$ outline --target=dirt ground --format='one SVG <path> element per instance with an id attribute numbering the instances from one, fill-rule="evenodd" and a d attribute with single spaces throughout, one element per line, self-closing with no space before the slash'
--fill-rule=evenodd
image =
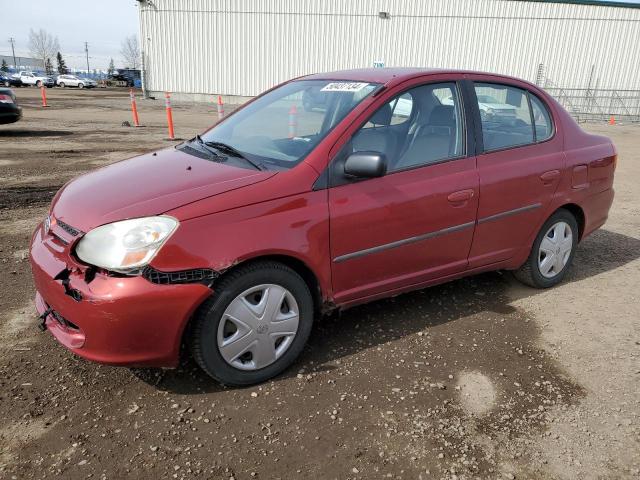
<path id="1" fill-rule="evenodd" d="M 127 91 L 48 89 L 50 109 L 39 108 L 39 91 L 25 88 L 15 90 L 25 110 L 22 122 L 0 127 L 0 255 L 3 273 L 0 288 L 0 479 L 52 478 L 79 479 L 165 478 L 240 479 L 498 478 L 511 479 L 640 478 L 640 126 L 586 125 L 586 129 L 611 136 L 620 152 L 616 181 L 616 198 L 608 223 L 579 246 L 570 276 L 561 286 L 544 292 L 521 286 L 505 273 L 489 273 L 349 310 L 316 323 L 310 344 L 294 367 L 271 382 L 248 389 L 225 389 L 210 381 L 188 359 L 178 370 L 135 370 L 102 366 L 74 357 L 45 333 L 37 331 L 27 247 L 31 232 L 47 211 L 48 201 L 63 183 L 82 172 L 168 145 L 162 100 L 138 100 L 142 128 L 121 126 L 131 120 Z M 214 101 L 207 105 L 173 104 L 177 137 L 188 138 L 216 121 Z"/>

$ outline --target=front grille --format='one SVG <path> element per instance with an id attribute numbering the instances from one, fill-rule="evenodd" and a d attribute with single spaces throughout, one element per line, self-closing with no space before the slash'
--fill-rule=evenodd
<path id="1" fill-rule="evenodd" d="M 210 269 L 195 269 L 171 272 L 163 272 L 148 266 L 143 270 L 142 276 L 149 281 L 156 284 L 161 284 L 165 285 L 174 284 L 202 283 L 203 284 L 208 285 L 219 276 L 219 273 Z"/>
<path id="2" fill-rule="evenodd" d="M 57 220 L 57 224 L 66 232 L 68 233 L 74 237 L 78 236 L 81 232 L 82 231 L 78 230 L 71 226 L 59 220 Z"/>

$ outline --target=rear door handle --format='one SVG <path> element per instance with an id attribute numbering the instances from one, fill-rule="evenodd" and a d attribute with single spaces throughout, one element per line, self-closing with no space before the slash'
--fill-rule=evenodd
<path id="1" fill-rule="evenodd" d="M 467 190 L 463 190 L 452 193 L 448 195 L 447 200 L 456 206 L 460 206 L 460 204 L 464 203 L 471 199 L 474 195 L 474 189 L 469 189 Z"/>
<path id="2" fill-rule="evenodd" d="M 553 171 L 548 171 L 543 173 L 540 177 L 541 181 L 545 184 L 549 184 L 551 183 L 560 176 L 560 171 L 558 170 L 551 170 Z"/>

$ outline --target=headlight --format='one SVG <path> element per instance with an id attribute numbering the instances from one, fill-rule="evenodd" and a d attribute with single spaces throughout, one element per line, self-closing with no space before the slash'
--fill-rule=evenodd
<path id="1" fill-rule="evenodd" d="M 122 273 L 130 273 L 148 264 L 175 230 L 179 224 L 177 220 L 168 216 L 155 216 L 121 221 L 97 227 L 86 234 L 79 242 L 76 248 L 76 254 L 80 260 L 91 265 Z"/>

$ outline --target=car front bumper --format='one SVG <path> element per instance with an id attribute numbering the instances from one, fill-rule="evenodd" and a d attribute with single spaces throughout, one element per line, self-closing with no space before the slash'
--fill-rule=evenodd
<path id="1" fill-rule="evenodd" d="M 197 284 L 157 285 L 142 277 L 117 277 L 99 273 L 87 283 L 84 270 L 67 254 L 68 247 L 53 235 L 44 233 L 42 226 L 38 226 L 33 236 L 30 251 L 30 259 L 36 292 L 36 307 L 39 315 L 45 315 L 44 322 L 49 332 L 63 345 L 74 353 L 89 360 L 112 365 L 169 367 L 177 367 L 183 330 L 194 311 L 212 292 L 206 285 Z"/>

